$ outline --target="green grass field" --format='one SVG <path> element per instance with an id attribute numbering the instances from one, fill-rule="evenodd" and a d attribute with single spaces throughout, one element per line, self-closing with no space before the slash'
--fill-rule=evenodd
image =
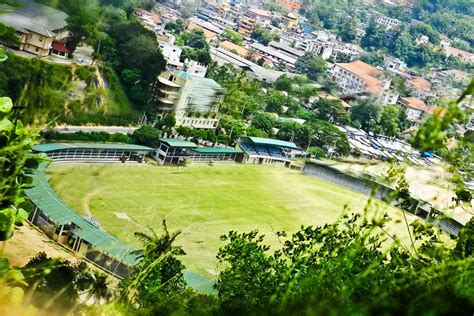
<path id="1" fill-rule="evenodd" d="M 282 230 L 293 232 L 303 225 L 318 225 L 333 222 L 342 215 L 345 204 L 352 210 L 361 212 L 367 204 L 368 198 L 323 180 L 281 167 L 260 165 L 194 165 L 190 167 L 160 167 L 149 165 L 56 164 L 47 168 L 51 184 L 63 201 L 82 214 L 88 213 L 100 221 L 106 230 L 124 241 L 139 245 L 132 234 L 149 226 L 160 231 L 162 218 L 167 218 L 168 228 L 172 231 L 181 229 L 183 233 L 178 239 L 187 253 L 184 261 L 189 270 L 206 275 L 213 275 L 217 261 L 215 257 L 220 244 L 219 236 L 231 230 L 246 231 L 257 229 L 266 235 L 269 243 L 275 247 L 279 244 L 274 232 Z M 403 237 L 406 233 L 402 223 L 393 224 L 388 229 Z M 401 212 L 388 208 L 389 215 L 398 221 L 401 217 Z M 378 204 L 385 209 L 386 205 Z"/>

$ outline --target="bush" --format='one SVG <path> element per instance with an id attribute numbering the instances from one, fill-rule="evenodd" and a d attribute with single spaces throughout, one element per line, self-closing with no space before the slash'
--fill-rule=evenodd
<path id="1" fill-rule="evenodd" d="M 56 140 L 79 141 L 102 142 L 113 142 L 128 143 L 132 143 L 132 139 L 129 135 L 118 133 L 96 132 L 91 132 L 89 133 L 80 131 L 73 133 L 62 133 L 54 131 L 46 131 L 41 133 L 42 137 L 47 140 Z"/>

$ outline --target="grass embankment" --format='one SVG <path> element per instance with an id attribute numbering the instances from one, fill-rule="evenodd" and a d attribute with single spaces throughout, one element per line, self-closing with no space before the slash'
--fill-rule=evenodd
<path id="1" fill-rule="evenodd" d="M 344 206 L 348 205 L 350 209 L 362 212 L 367 202 L 367 197 L 353 192 L 320 179 L 303 175 L 282 167 L 259 165 L 236 165 L 194 166 L 183 168 L 140 165 L 59 164 L 50 166 L 48 170 L 52 186 L 64 201 L 79 212 L 91 214 L 101 222 L 105 230 L 125 241 L 138 245 L 133 233 L 149 226 L 159 231 L 162 219 L 166 217 L 170 231 L 181 229 L 184 233 L 177 239 L 188 254 L 184 259 L 186 265 L 191 271 L 211 275 L 216 265 L 216 256 L 220 243 L 219 236 L 231 230 L 246 231 L 257 229 L 266 235 L 268 243 L 277 247 L 279 242 L 275 235 L 276 231 L 285 230 L 289 232 L 295 231 L 302 225 L 320 225 L 337 220 L 343 212 Z M 388 207 L 388 213 L 395 221 L 388 229 L 406 240 L 406 229 L 401 220 L 401 212 Z M 386 206 L 378 203 L 384 210 Z"/>
<path id="2" fill-rule="evenodd" d="M 90 123 L 115 125 L 136 122 L 137 115 L 130 105 L 118 80 L 112 80 L 107 88 L 97 87 L 97 73 L 93 67 L 61 64 L 57 64 L 37 58 L 25 58 L 10 53 L 8 59 L 0 65 L 0 96 L 8 96 L 12 98 L 15 104 L 25 106 L 21 119 L 26 123 L 41 125 L 54 123 L 83 124 Z M 106 77 L 116 77 L 115 73 L 108 71 Z"/>

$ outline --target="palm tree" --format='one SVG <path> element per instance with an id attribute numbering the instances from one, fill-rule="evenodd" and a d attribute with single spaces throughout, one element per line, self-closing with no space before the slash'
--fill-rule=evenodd
<path id="1" fill-rule="evenodd" d="M 83 292 L 87 294 L 85 301 L 88 302 L 92 297 L 96 303 L 100 303 L 103 299 L 107 301 L 111 297 L 111 293 L 108 288 L 107 276 L 101 273 L 94 271 L 90 276 L 90 278 L 87 283 L 85 292 Z"/>
<path id="2" fill-rule="evenodd" d="M 136 255 L 138 259 L 142 262 L 147 261 L 153 261 L 161 257 L 166 254 L 171 252 L 176 255 L 181 255 L 185 254 L 181 246 L 173 246 L 173 242 L 174 242 L 177 236 L 181 234 L 181 230 L 176 231 L 170 234 L 167 228 L 166 221 L 167 220 L 163 220 L 162 222 L 164 233 L 161 237 L 152 228 L 148 227 L 146 232 L 135 232 L 134 234 L 137 238 L 141 240 L 144 245 L 144 248 L 131 252 Z"/>

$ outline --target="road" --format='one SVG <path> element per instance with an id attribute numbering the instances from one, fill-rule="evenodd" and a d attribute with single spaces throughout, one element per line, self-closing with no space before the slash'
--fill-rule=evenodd
<path id="1" fill-rule="evenodd" d="M 111 133 L 130 134 L 134 132 L 138 127 L 134 127 L 112 126 L 70 126 L 68 125 L 66 129 L 64 124 L 53 128 L 52 130 L 58 132 L 63 133 L 73 133 L 81 131 L 84 132 L 104 132 Z M 44 131 L 50 130 L 52 129 L 46 129 Z"/>

